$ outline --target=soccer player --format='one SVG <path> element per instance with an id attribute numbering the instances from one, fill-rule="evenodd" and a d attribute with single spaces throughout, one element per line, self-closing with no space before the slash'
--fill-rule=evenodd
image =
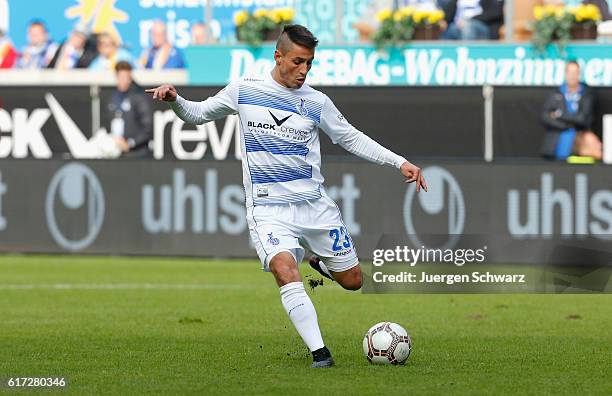
<path id="1" fill-rule="evenodd" d="M 329 367 L 335 363 L 322 338 L 315 309 L 305 290 L 298 267 L 304 256 L 304 246 L 318 256 L 310 264 L 323 275 L 338 282 L 346 290 L 359 290 L 362 284 L 362 275 L 353 243 L 336 204 L 328 197 L 323 186 L 318 129 L 325 132 L 332 140 L 350 152 L 375 163 L 395 166 L 409 182 L 415 182 L 417 193 L 422 187 L 426 192 L 427 186 L 419 168 L 400 156 L 385 148 L 352 126 L 337 109 L 327 96 L 304 83 L 311 66 L 318 41 L 307 28 L 299 25 L 287 25 L 277 41 L 274 57 L 275 66 L 271 73 L 261 77 L 244 77 L 231 83 L 214 96 L 200 102 L 189 101 L 181 97 L 171 84 L 147 90 L 155 99 L 169 102 L 172 110 L 188 124 L 202 124 L 237 112 L 241 125 L 241 143 L 243 178 L 246 195 L 247 220 L 251 237 L 264 270 L 272 272 L 280 289 L 281 301 L 294 326 L 313 355 L 312 367 Z"/>

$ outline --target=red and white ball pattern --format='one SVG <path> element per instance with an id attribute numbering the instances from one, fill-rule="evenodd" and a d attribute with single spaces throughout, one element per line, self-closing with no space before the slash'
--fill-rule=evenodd
<path id="1" fill-rule="evenodd" d="M 389 322 L 380 322 L 371 327 L 365 335 L 363 342 L 363 351 L 369 361 L 375 364 L 404 364 L 408 358 L 411 352 L 411 340 L 406 330 L 401 326 L 395 323 Z"/>

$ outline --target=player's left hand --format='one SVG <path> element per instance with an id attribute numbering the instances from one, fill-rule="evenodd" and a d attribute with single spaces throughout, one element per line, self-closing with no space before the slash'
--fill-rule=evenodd
<path id="1" fill-rule="evenodd" d="M 127 140 L 120 136 L 114 136 L 114 138 L 115 142 L 122 152 L 128 152 L 129 150 L 129 145 L 127 141 Z"/>
<path id="2" fill-rule="evenodd" d="M 406 178 L 406 183 L 416 182 L 416 188 L 417 194 L 422 187 L 426 191 L 428 191 L 427 185 L 423 175 L 420 168 L 414 165 L 408 161 L 407 161 L 400 166 L 400 171 Z"/>

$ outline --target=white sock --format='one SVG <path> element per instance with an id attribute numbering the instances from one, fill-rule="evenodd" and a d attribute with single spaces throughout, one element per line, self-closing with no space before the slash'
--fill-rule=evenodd
<path id="1" fill-rule="evenodd" d="M 281 301 L 288 315 L 298 332 L 310 351 L 314 351 L 323 347 L 324 345 L 318 323 L 315 308 L 305 290 L 302 282 L 292 282 L 280 287 Z"/>
<path id="2" fill-rule="evenodd" d="M 319 259 L 319 265 L 322 271 L 333 279 L 333 277 L 330 272 L 329 270 L 321 259 Z"/>

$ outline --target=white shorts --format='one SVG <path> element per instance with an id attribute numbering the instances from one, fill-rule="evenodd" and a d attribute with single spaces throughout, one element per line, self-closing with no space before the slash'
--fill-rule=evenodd
<path id="1" fill-rule="evenodd" d="M 305 255 L 304 247 L 308 249 L 321 258 L 329 270 L 333 272 L 340 272 L 350 269 L 358 264 L 358 260 L 352 240 L 343 221 L 339 210 L 334 201 L 325 194 L 320 198 L 314 200 L 282 204 L 260 205 L 247 208 L 247 219 L 250 235 L 265 271 L 269 271 L 269 261 L 278 253 L 284 251 L 291 253 L 299 264 Z"/>

